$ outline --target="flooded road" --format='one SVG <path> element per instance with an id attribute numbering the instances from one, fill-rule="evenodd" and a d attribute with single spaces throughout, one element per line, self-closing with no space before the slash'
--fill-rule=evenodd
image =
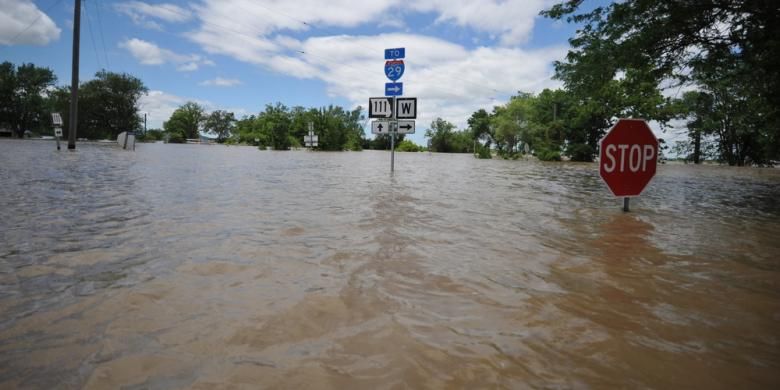
<path id="1" fill-rule="evenodd" d="M 77 153 L 56 152 L 52 142 L 1 140 L 0 145 L 0 388 L 231 388 L 766 388 L 780 388 L 780 170 L 664 165 L 642 197 L 632 201 L 630 214 L 621 212 L 622 201 L 610 197 L 593 164 L 479 160 L 466 155 L 396 153 L 396 174 L 389 175 L 389 153 L 375 151 L 334 153 L 260 151 L 247 147 L 140 144 L 134 153 L 103 145 L 79 144 Z"/>

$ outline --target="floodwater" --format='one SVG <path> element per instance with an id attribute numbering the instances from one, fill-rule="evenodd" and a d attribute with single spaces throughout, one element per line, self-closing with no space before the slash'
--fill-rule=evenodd
<path id="1" fill-rule="evenodd" d="M 467 155 L 397 153 L 395 175 L 389 173 L 389 153 L 376 151 L 332 153 L 259 151 L 248 147 L 140 144 L 134 153 L 99 144 L 79 144 L 77 152 L 57 151 L 53 142 L 0 140 L 0 388 L 152 388 L 366 388 L 778 388 L 780 384 L 780 170 L 663 164 L 645 194 L 631 202 L 632 212 L 622 213 L 622 202 L 609 196 L 593 164 L 479 160 Z"/>

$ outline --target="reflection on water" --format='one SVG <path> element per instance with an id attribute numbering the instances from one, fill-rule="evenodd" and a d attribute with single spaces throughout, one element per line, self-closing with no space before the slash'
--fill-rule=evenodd
<path id="1" fill-rule="evenodd" d="M 777 170 L 662 165 L 652 186 L 624 214 L 600 181 L 594 165 L 477 160 L 465 155 L 397 154 L 395 175 L 389 175 L 389 154 L 382 152 L 340 153 L 270 152 L 238 147 L 142 144 L 132 153 L 108 146 L 82 144 L 76 153 L 56 152 L 49 142 L 3 140 L 0 151 L 0 388 L 258 388 L 424 388 L 543 387 L 778 388 L 780 363 L 780 174 Z"/>

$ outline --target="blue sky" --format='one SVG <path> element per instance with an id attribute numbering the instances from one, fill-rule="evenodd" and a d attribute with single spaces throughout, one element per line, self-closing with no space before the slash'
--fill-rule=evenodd
<path id="1" fill-rule="evenodd" d="M 423 0 L 409 1 L 363 0 L 279 0 L 121 1 L 107 0 L 84 0 L 82 14 L 80 79 L 87 80 L 101 69 L 132 74 L 141 79 L 151 92 L 142 99 L 142 111 L 148 114 L 150 128 L 160 127 L 176 107 L 189 100 L 201 103 L 209 110 L 228 109 L 240 116 L 259 112 L 266 104 L 280 102 L 288 106 L 318 107 L 332 104 L 352 108 L 358 105 L 367 106 L 368 97 L 384 95 L 383 48 L 406 47 L 404 95 L 419 98 L 417 133 L 410 139 L 425 145 L 424 131 L 433 119 L 441 117 L 463 128 L 469 115 L 477 109 L 502 104 L 518 90 L 536 92 L 561 85 L 552 78 L 552 62 L 563 58 L 568 48 L 567 39 L 574 34 L 574 26 L 538 17 L 539 11 L 550 6 L 554 1 Z M 60 85 L 70 84 L 73 0 L 0 0 L 0 51 L 3 59 L 17 64 L 29 62 L 54 69 Z"/>

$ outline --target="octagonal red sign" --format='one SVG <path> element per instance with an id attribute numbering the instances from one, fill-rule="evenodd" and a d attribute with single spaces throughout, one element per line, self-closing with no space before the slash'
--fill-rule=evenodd
<path id="1" fill-rule="evenodd" d="M 599 172 L 601 177 L 615 196 L 620 197 L 639 196 L 655 174 L 659 148 L 657 139 L 644 119 L 620 119 L 607 133 L 600 141 L 599 164 Z"/>

